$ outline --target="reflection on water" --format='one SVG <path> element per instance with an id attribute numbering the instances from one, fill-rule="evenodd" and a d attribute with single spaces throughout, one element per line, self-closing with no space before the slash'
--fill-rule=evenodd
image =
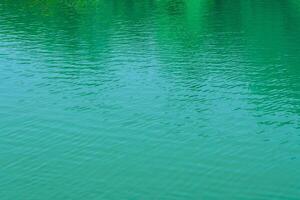
<path id="1" fill-rule="evenodd" d="M 109 0 L 88 1 L 74 0 L 32 0 L 18 1 L 5 0 L 0 2 L 0 130 L 1 166 L 0 195 L 4 199 L 195 199 L 297 199 L 300 195 L 299 181 L 300 97 L 300 6 L 295 0 L 277 1 L 207 0 Z"/>

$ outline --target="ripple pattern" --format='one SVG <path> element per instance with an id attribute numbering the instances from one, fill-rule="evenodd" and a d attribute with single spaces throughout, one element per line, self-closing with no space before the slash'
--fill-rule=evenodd
<path id="1" fill-rule="evenodd" d="M 242 0 L 142 0 L 138 1 L 122 0 L 91 0 L 87 1 L 71 0 L 36 1 L 32 0 L 2 0 L 0 4 L 0 77 L 0 195 L 2 200 L 99 199 L 118 200 L 122 199 L 165 200 L 199 199 L 212 200 L 219 199 L 242 200 L 299 200 L 300 196 L 300 56 L 300 4 L 293 0 L 246 1 Z"/>

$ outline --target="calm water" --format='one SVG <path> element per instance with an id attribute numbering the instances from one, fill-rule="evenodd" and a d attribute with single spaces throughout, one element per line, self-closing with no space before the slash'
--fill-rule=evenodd
<path id="1" fill-rule="evenodd" d="M 74 0 L 1 0 L 0 5 L 0 190 L 1 200 L 80 200 L 84 199 L 105 200 L 258 200 L 300 200 L 300 3 L 296 0 L 93 0 L 86 1 Z"/>

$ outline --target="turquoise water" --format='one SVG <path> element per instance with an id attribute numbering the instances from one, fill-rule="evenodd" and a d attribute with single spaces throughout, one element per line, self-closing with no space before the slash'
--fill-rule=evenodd
<path id="1" fill-rule="evenodd" d="M 0 8 L 0 200 L 80 200 L 84 199 L 107 200 L 186 200 L 190 199 L 201 200 L 300 200 L 300 3 L 296 0 L 100 0 L 82 1 L 78 0 L 1 0 Z"/>

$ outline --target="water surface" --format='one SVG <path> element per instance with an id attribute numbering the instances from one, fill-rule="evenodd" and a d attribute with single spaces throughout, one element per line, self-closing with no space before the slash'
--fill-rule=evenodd
<path id="1" fill-rule="evenodd" d="M 77 199 L 142 200 L 202 199 L 255 200 L 262 199 L 299 200 L 300 194 L 300 3 L 295 0 L 133 0 L 91 0 L 87 1 L 73 0 L 1 0 L 0 5 L 0 78 L 0 195 L 2 200 L 53 200 Z"/>

